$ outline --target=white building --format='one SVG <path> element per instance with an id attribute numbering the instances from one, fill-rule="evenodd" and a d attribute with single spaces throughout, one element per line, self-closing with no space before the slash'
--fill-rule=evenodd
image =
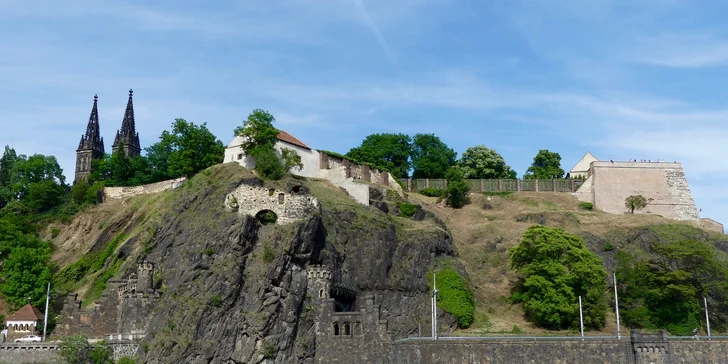
<path id="1" fill-rule="evenodd" d="M 289 148 L 294 150 L 301 158 L 303 168 L 300 170 L 294 168 L 291 172 L 293 174 L 313 178 L 319 178 L 319 169 L 320 161 L 319 152 L 311 148 L 287 132 L 282 130 L 278 130 L 277 141 L 275 147 L 277 155 L 280 157 L 282 148 Z M 226 147 L 224 159 L 223 163 L 236 162 L 251 170 L 255 168 L 255 160 L 253 157 L 246 155 L 242 148 L 243 137 L 237 135 Z"/>
<path id="2" fill-rule="evenodd" d="M 42 313 L 36 308 L 29 304 L 27 304 L 9 316 L 6 320 L 5 325 L 8 331 L 8 340 L 12 340 L 16 338 L 31 334 L 36 334 L 38 325 L 43 319 Z"/>
<path id="3" fill-rule="evenodd" d="M 300 156 L 303 167 L 299 170 L 295 168 L 288 172 L 292 174 L 310 178 L 318 178 L 328 180 L 335 186 L 345 189 L 353 199 L 362 204 L 369 205 L 370 185 L 375 184 L 387 186 L 402 194 L 402 190 L 399 184 L 394 181 L 387 171 L 380 171 L 334 156 L 313 149 L 292 135 L 282 130 L 278 130 L 277 141 L 274 147 L 279 157 L 283 148 L 289 148 L 293 150 Z M 255 158 L 246 155 L 242 147 L 243 137 L 237 135 L 228 145 L 225 150 L 224 163 L 235 162 L 250 170 L 255 169 Z"/>
<path id="4" fill-rule="evenodd" d="M 582 178 L 586 179 L 588 176 L 591 163 L 595 161 L 599 161 L 594 155 L 589 152 L 587 152 L 576 164 L 568 173 L 569 173 L 570 178 Z"/>

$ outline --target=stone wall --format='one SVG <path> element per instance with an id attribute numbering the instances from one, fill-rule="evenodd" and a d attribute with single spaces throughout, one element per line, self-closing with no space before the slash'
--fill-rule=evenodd
<path id="1" fill-rule="evenodd" d="M 728 339 L 713 339 L 709 341 L 702 337 L 698 340 L 690 340 L 670 341 L 670 346 L 672 350 L 671 363 L 719 363 L 723 364 L 728 363 Z"/>
<path id="2" fill-rule="evenodd" d="M 124 187 L 104 187 L 102 191 L 102 203 L 113 199 L 122 199 L 139 195 L 155 193 L 177 188 L 185 182 L 186 178 L 182 177 L 182 178 L 168 180 L 150 184 L 138 186 Z"/>
<path id="3" fill-rule="evenodd" d="M 29 343 L 27 344 L 4 344 L 0 345 L 0 364 L 40 363 L 47 364 L 60 364 L 65 362 L 58 356 L 58 345 L 54 343 Z M 139 343 L 135 341 L 111 341 L 107 342 L 113 351 L 113 359 L 116 360 L 124 356 L 131 357 L 135 356 L 139 349 Z"/>
<path id="4" fill-rule="evenodd" d="M 300 190 L 301 186 L 293 186 L 290 192 L 272 188 L 266 188 L 258 184 L 247 184 L 243 183 L 226 196 L 224 204 L 227 209 L 252 216 L 256 216 L 259 212 L 268 210 L 274 212 L 277 216 L 277 224 L 288 224 L 294 222 L 307 216 L 318 208 L 318 200 L 309 194 L 304 194 L 300 192 L 296 192 L 296 188 Z"/>
<path id="5" fill-rule="evenodd" d="M 592 163 L 590 177 L 575 194 L 580 200 L 594 203 L 594 207 L 605 212 L 618 214 L 627 213 L 624 202 L 629 195 L 643 195 L 646 199 L 653 199 L 644 209 L 635 211 L 635 213 L 645 213 L 661 215 L 666 218 L 681 220 L 698 220 L 699 216 L 686 178 L 680 163 L 672 163 L 656 162 L 652 163 L 638 162 L 605 162 L 600 161 Z"/>
<path id="6" fill-rule="evenodd" d="M 722 234 L 725 233 L 724 229 L 724 225 L 716 221 L 709 218 L 701 218 L 701 225 L 704 230 L 720 233 Z"/>
<path id="7" fill-rule="evenodd" d="M 328 180 L 333 184 L 346 190 L 348 194 L 358 202 L 364 205 L 369 205 L 370 198 L 369 191 L 369 186 L 366 182 L 386 186 L 396 191 L 403 196 L 403 189 L 388 172 L 373 169 L 366 165 L 357 164 L 352 161 L 320 152 L 319 177 Z"/>

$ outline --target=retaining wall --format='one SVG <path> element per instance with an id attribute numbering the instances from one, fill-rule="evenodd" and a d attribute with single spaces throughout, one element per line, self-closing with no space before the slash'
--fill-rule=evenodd
<path id="1" fill-rule="evenodd" d="M 161 192 L 167 190 L 176 188 L 185 182 L 186 178 L 182 177 L 182 178 L 173 179 L 150 184 L 138 186 L 122 187 L 104 187 L 102 190 L 102 203 L 112 199 L 122 199 L 143 194 L 148 194 Z"/>

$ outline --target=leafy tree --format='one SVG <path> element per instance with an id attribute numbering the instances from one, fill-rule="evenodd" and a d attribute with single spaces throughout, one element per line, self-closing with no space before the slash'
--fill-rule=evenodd
<path id="1" fill-rule="evenodd" d="M 59 345 L 59 355 L 66 363 L 73 364 L 113 364 L 113 351 L 111 347 L 103 341 L 93 344 L 89 343 L 87 337 L 79 335 L 77 336 L 64 337 Z"/>
<path id="2" fill-rule="evenodd" d="M 277 180 L 281 179 L 286 173 L 285 167 L 272 149 L 257 148 L 255 156 L 255 169 L 258 175 L 266 179 Z"/>
<path id="3" fill-rule="evenodd" d="M 639 210 L 644 208 L 653 198 L 647 199 L 641 195 L 631 195 L 625 199 L 625 206 L 632 215 L 635 210 Z"/>
<path id="4" fill-rule="evenodd" d="M 463 169 L 464 178 L 469 179 L 516 179 L 516 173 L 511 167 L 506 164 L 502 156 L 492 149 L 487 148 L 485 145 L 477 145 L 479 146 L 470 147 L 466 149 L 461 158 L 457 164 Z"/>
<path id="5" fill-rule="evenodd" d="M 457 153 L 440 140 L 441 139 L 433 134 L 416 134 L 413 139 L 412 145 L 411 156 L 412 165 L 414 170 L 413 174 L 413 178 L 443 178 L 448 169 L 455 164 Z"/>
<path id="6" fill-rule="evenodd" d="M 378 169 L 390 171 L 395 178 L 403 178 L 408 176 L 408 172 L 411 168 L 411 163 L 409 158 L 412 153 L 412 141 L 410 137 L 404 134 L 373 134 L 366 137 L 360 146 L 351 149 L 346 156 L 360 162 L 370 164 Z"/>
<path id="7" fill-rule="evenodd" d="M 134 176 L 134 172 L 132 168 L 130 159 L 127 158 L 123 150 L 123 143 L 120 143 L 119 148 L 113 152 L 109 161 L 109 168 L 111 175 L 111 184 L 118 186 L 123 186 L 128 185 L 130 180 Z"/>
<path id="8" fill-rule="evenodd" d="M 82 179 L 73 184 L 72 190 L 72 198 L 74 202 L 79 205 L 86 203 L 86 195 L 88 190 L 91 186 L 86 179 Z"/>
<path id="9" fill-rule="evenodd" d="M 552 329 L 562 329 L 578 327 L 579 317 L 578 296 L 582 296 L 585 328 L 602 328 L 605 323 L 606 304 L 604 295 L 606 288 L 605 277 L 606 273 L 599 258 L 586 247 L 582 239 L 577 236 L 567 233 L 560 229 L 542 226 L 533 226 L 524 233 L 519 244 L 510 251 L 511 267 L 516 269 L 523 277 L 523 282 L 511 298 L 516 302 L 522 302 L 527 318 L 540 326 Z"/>
<path id="10" fill-rule="evenodd" d="M 532 165 L 527 170 L 526 174 L 524 175 L 524 179 L 561 179 L 564 175 L 564 171 L 560 166 L 561 156 L 557 153 L 544 149 L 539 151 L 537 155 L 535 156 Z"/>
<path id="11" fill-rule="evenodd" d="M 300 155 L 296 153 L 296 151 L 290 148 L 285 148 L 285 147 L 281 149 L 281 158 L 283 162 L 284 170 L 289 171 L 294 168 L 300 171 L 303 167 Z"/>
<path id="12" fill-rule="evenodd" d="M 254 157 L 258 149 L 272 150 L 275 145 L 278 131 L 273 125 L 275 119 L 269 112 L 259 109 L 255 109 L 248 117 L 242 127 L 237 127 L 234 132 L 236 136 L 243 136 L 242 148 L 245 153 Z"/>
<path id="13" fill-rule="evenodd" d="M 0 293 L 2 293 L 6 301 L 17 309 L 27 303 L 27 298 L 30 297 L 33 305 L 39 306 L 45 304 L 46 285 L 51 279 L 50 247 L 48 243 L 44 243 L 37 247 L 30 247 L 18 246 L 12 249 L 7 257 L 3 259 L 2 274 L 2 280 L 0 283 Z"/>
<path id="14" fill-rule="evenodd" d="M 728 255 L 709 243 L 689 240 L 664 244 L 658 243 L 650 246 L 650 256 L 640 256 L 621 251 L 616 255 L 616 272 L 619 285 L 620 311 L 622 320 L 631 327 L 640 328 L 661 328 L 678 335 L 689 335 L 694 327 L 700 327 L 703 320 L 702 301 L 705 296 L 711 309 L 711 326 L 718 330 L 724 330 L 728 325 L 728 269 L 725 264 Z"/>
<path id="15" fill-rule="evenodd" d="M 462 208 L 467 202 L 467 196 L 469 191 L 469 187 L 463 179 L 463 174 L 460 168 L 456 167 L 451 167 L 448 171 L 446 175 L 448 183 L 444 196 L 448 206 L 455 208 Z"/>
<path id="16" fill-rule="evenodd" d="M 18 156 L 11 170 L 10 183 L 13 197 L 22 200 L 29 194 L 30 184 L 46 181 L 51 181 L 61 186 L 65 186 L 65 178 L 61 169 L 55 157 L 36 154 L 27 158 L 23 155 Z"/>
<path id="17" fill-rule="evenodd" d="M 28 207 L 38 212 L 45 212 L 56 206 L 61 204 L 66 196 L 66 187 L 60 185 L 52 180 L 46 180 L 44 181 L 31 183 L 28 187 L 28 193 L 25 199 L 25 202 Z"/>
<path id="18" fill-rule="evenodd" d="M 178 118 L 172 125 L 172 132 L 164 131 L 160 137 L 161 146 L 155 149 L 171 151 L 168 158 L 168 175 L 173 178 L 184 176 L 190 177 L 198 172 L 211 166 L 222 162 L 224 155 L 224 144 L 214 136 L 208 129 L 205 123 L 198 126 L 191 122 Z"/>
<path id="19" fill-rule="evenodd" d="M 4 207 L 12 198 L 12 191 L 11 187 L 13 166 L 14 166 L 18 158 L 15 150 L 6 145 L 4 152 L 0 160 L 0 208 Z"/>

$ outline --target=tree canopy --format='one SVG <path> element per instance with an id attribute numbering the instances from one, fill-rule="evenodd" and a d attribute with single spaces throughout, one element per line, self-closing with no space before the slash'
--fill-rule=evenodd
<path id="1" fill-rule="evenodd" d="M 404 134 L 374 134 L 367 136 L 359 147 L 353 148 L 345 155 L 357 161 L 373 165 L 376 168 L 389 171 L 395 178 L 404 178 L 408 176 L 412 165 L 410 158 L 412 151 L 412 138 Z"/>
<path id="2" fill-rule="evenodd" d="M 455 164 L 457 153 L 443 142 L 435 134 L 416 134 L 413 139 L 412 143 L 411 156 L 412 166 L 414 170 L 412 176 L 414 178 L 444 178 L 447 170 Z"/>
<path id="3" fill-rule="evenodd" d="M 488 148 L 484 145 L 475 146 L 467 148 L 458 162 L 458 166 L 462 169 L 464 178 L 469 179 L 515 179 L 517 174 L 511 167 L 507 165 L 503 157 L 494 150 Z"/>
<path id="4" fill-rule="evenodd" d="M 278 131 L 273 125 L 275 118 L 269 112 L 259 109 L 255 109 L 244 122 L 242 126 L 236 128 L 234 132 L 236 136 L 240 136 L 244 137 L 242 148 L 246 154 L 255 157 L 259 150 L 272 150 L 275 145 Z"/>
<path id="5" fill-rule="evenodd" d="M 540 326 L 552 329 L 563 329 L 579 327 L 579 315 L 578 296 L 582 296 L 585 328 L 600 328 L 604 326 L 606 310 L 605 295 L 606 286 L 605 279 L 606 273 L 599 258 L 587 248 L 582 239 L 577 236 L 567 233 L 560 229 L 542 226 L 532 226 L 523 235 L 520 243 L 509 252 L 512 268 L 516 269 L 523 279 L 522 283 L 512 297 L 515 302 L 522 302 L 527 318 Z"/>
<path id="6" fill-rule="evenodd" d="M 559 179 L 564 177 L 564 171 L 560 166 L 561 158 L 560 153 L 552 152 L 546 149 L 541 149 L 534 158 L 532 164 L 524 175 L 524 179 Z"/>
<path id="7" fill-rule="evenodd" d="M 190 177 L 200 171 L 223 161 L 225 147 L 222 142 L 210 132 L 205 123 L 198 125 L 177 117 L 172 124 L 171 132 L 165 130 L 160 137 L 159 145 L 152 146 L 152 151 L 168 151 L 167 172 L 172 179 L 184 176 Z M 154 156 L 158 159 L 163 156 Z"/>

